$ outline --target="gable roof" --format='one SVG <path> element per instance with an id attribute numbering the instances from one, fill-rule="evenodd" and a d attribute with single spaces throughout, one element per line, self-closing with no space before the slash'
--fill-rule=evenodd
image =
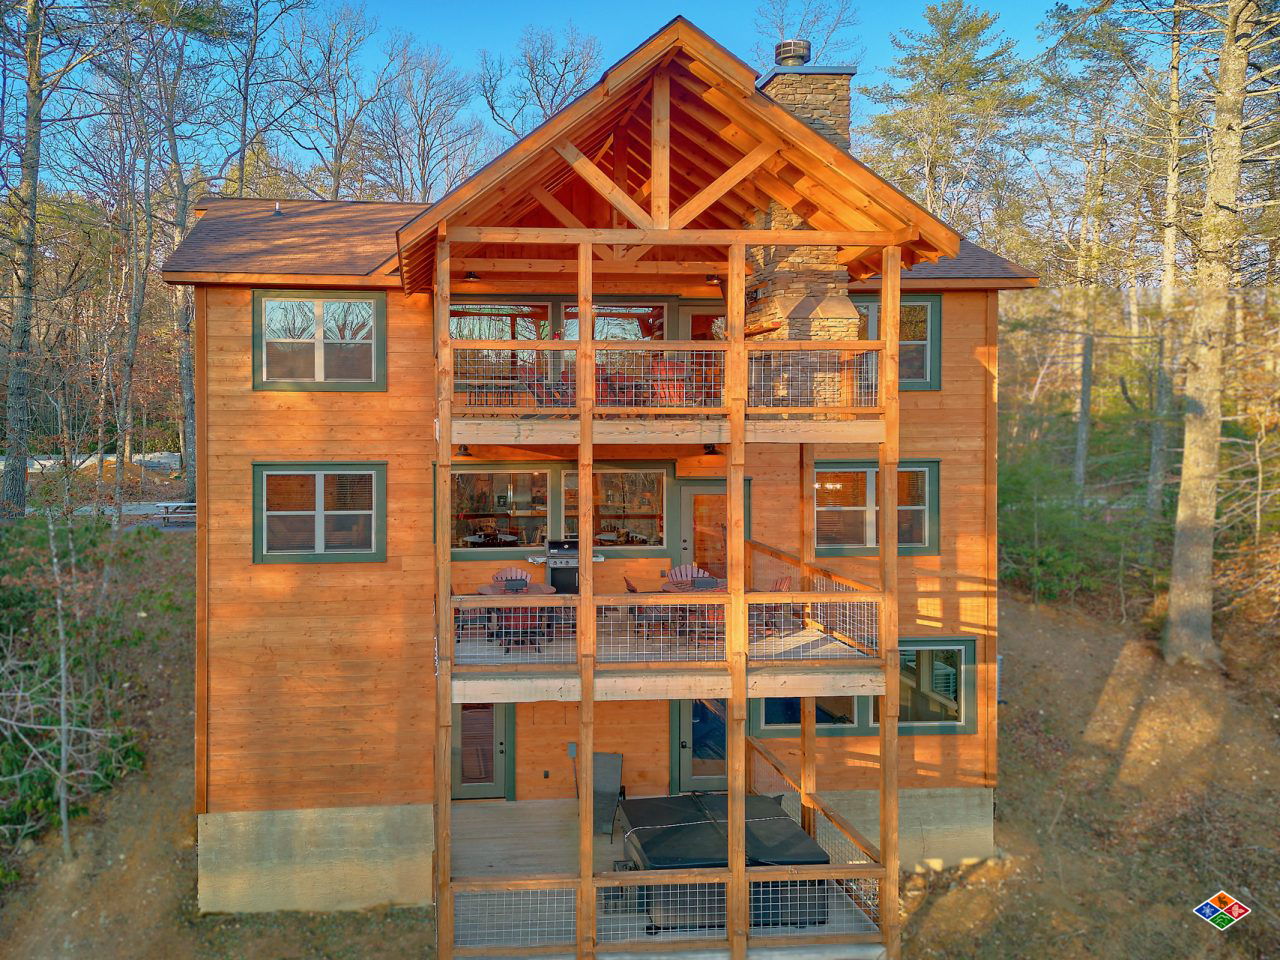
<path id="1" fill-rule="evenodd" d="M 251 275 L 274 274 L 297 277 L 299 283 L 314 282 L 314 277 L 374 278 L 376 270 L 396 255 L 396 231 L 427 209 L 427 205 L 374 201 L 331 201 L 212 198 L 200 201 L 195 208 L 201 217 L 163 267 L 164 278 L 170 282 L 212 282 L 221 276 L 242 282 Z M 1036 281 L 1036 273 L 968 240 L 960 240 L 958 255 L 916 265 L 903 273 L 904 281 L 990 280 L 995 281 Z M 379 286 L 399 286 L 399 277 L 391 273 L 378 277 Z M 274 215 L 276 202 L 280 204 L 282 216 Z"/>
<path id="2" fill-rule="evenodd" d="M 218 273 L 247 274 L 275 274 L 304 277 L 320 275 L 369 276 L 396 254 L 395 230 L 428 208 L 422 204 L 346 201 L 210 198 L 197 204 L 199 219 L 162 267 L 166 279 L 175 280 L 176 275 Z M 392 276 L 388 286 L 399 282 Z"/>
<path id="3" fill-rule="evenodd" d="M 608 70 L 598 83 L 399 231 L 401 270 L 407 292 L 425 289 L 432 281 L 435 234 L 442 222 L 450 225 L 519 226 L 539 207 L 529 192 L 536 189 L 552 194 L 571 187 L 578 167 L 567 153 L 599 161 L 620 151 L 615 139 L 631 124 L 647 140 L 646 111 L 641 109 L 661 72 L 670 77 L 672 131 L 685 124 L 680 151 L 673 140 L 672 156 L 705 152 L 711 163 L 691 162 L 683 172 L 686 198 L 694 195 L 763 147 L 770 159 L 746 174 L 739 206 L 707 209 L 689 227 L 741 229 L 742 217 L 732 224 L 730 214 L 766 210 L 775 202 L 790 209 L 816 229 L 835 231 L 903 231 L 904 262 L 908 265 L 956 253 L 960 235 L 756 88 L 756 72 L 684 18 L 677 17 Z M 648 185 L 648 151 L 624 151 L 623 177 L 615 182 L 629 202 Z M 861 274 L 877 272 L 879 249 L 857 251 Z M 676 174 L 672 172 L 673 204 Z"/>

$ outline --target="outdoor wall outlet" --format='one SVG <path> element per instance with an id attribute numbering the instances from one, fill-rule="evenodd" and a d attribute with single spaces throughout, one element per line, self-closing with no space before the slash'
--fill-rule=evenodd
<path id="1" fill-rule="evenodd" d="M 543 776 L 544 779 L 549 779 L 549 770 L 544 769 Z"/>

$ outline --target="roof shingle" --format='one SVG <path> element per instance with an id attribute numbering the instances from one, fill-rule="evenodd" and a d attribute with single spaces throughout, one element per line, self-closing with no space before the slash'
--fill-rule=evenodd
<path id="1" fill-rule="evenodd" d="M 162 268 L 167 273 L 239 273 L 300 275 L 368 275 L 396 253 L 396 230 L 428 207 L 422 204 L 379 202 L 285 200 L 277 202 L 273 200 L 213 198 L 197 206 L 205 212 Z"/>

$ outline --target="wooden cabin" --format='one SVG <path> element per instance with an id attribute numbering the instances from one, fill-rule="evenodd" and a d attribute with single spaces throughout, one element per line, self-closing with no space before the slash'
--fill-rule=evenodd
<path id="1" fill-rule="evenodd" d="M 321 910 L 435 902 L 440 957 L 682 955 L 829 958 L 897 956 L 899 870 L 989 856 L 996 761 L 996 324 L 998 291 L 1035 284 L 1028 272 L 966 241 L 848 154 L 850 70 L 788 60 L 762 78 L 685 20 L 677 18 L 614 66 L 587 93 L 434 205 L 214 199 L 164 269 L 167 281 L 195 286 L 199 457 L 196 763 L 200 906 L 204 911 Z"/>

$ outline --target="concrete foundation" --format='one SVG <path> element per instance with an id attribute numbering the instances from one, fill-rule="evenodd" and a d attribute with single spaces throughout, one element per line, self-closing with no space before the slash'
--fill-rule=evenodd
<path id="1" fill-rule="evenodd" d="M 900 862 L 904 870 L 943 869 L 989 858 L 995 854 L 993 827 L 993 790 L 989 788 L 905 788 L 900 790 Z M 822 795 L 860 831 L 874 842 L 878 841 L 878 791 L 862 790 L 858 791 L 821 791 Z"/>
<path id="2" fill-rule="evenodd" d="M 361 909 L 381 905 L 422 905 L 432 901 L 433 809 L 430 805 L 398 805 L 202 814 L 198 819 L 198 901 L 201 912 L 265 912 L 283 910 L 329 911 Z"/>
<path id="3" fill-rule="evenodd" d="M 433 809 L 430 805 L 401 805 L 205 814 L 199 817 L 199 907 L 202 912 L 265 912 L 281 910 L 329 911 L 362 909 L 380 905 L 422 905 L 432 901 Z M 981 860 L 993 855 L 993 791 L 988 788 L 903 789 L 900 793 L 901 861 L 904 870 L 941 869 Z M 859 830 L 874 841 L 878 836 L 877 791 L 823 791 L 823 796 Z M 506 810 L 519 806 L 487 803 L 484 812 Z"/>

